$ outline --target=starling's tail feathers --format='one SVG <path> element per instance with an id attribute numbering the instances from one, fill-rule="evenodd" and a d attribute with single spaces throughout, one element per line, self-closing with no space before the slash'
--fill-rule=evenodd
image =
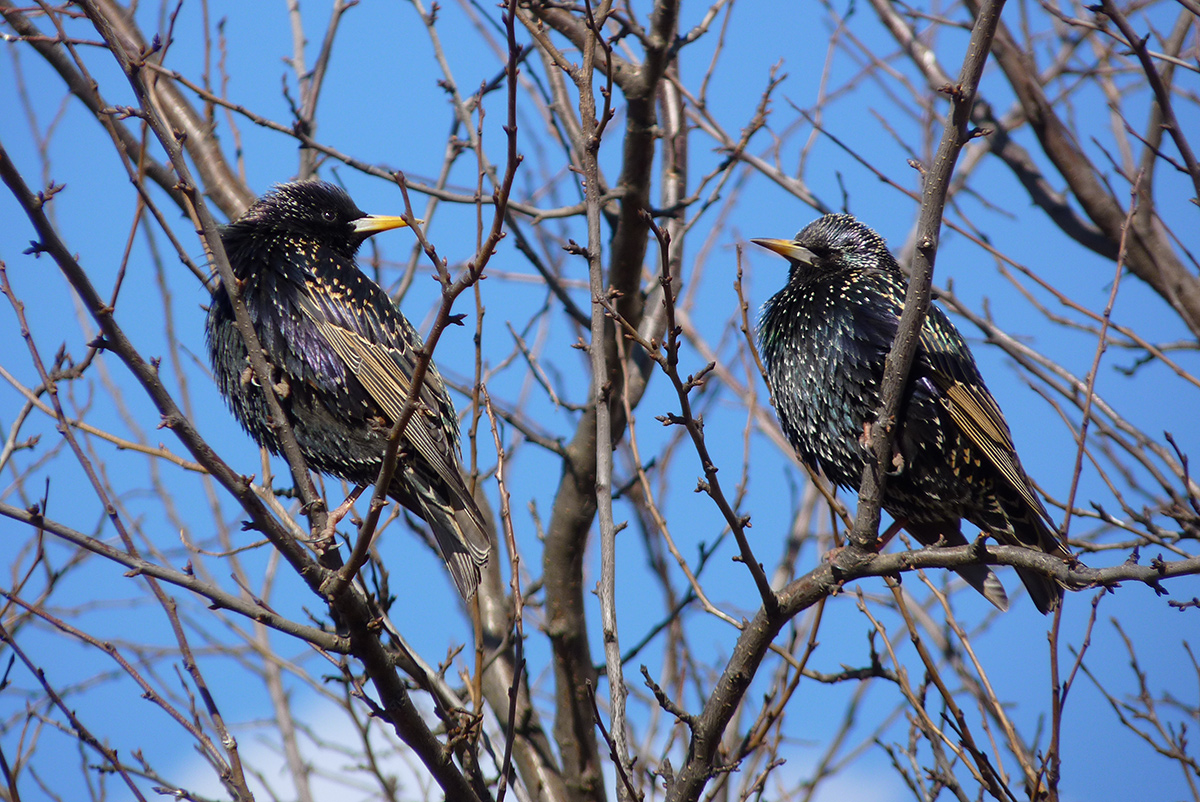
<path id="1" fill-rule="evenodd" d="M 1073 555 L 1063 546 L 1059 535 L 1043 517 L 1045 511 L 1029 510 L 1024 521 L 1018 521 L 1015 516 L 1009 516 L 1014 522 L 1015 534 L 1021 545 L 1027 545 L 1063 559 L 1071 559 Z M 1017 571 L 1038 610 L 1045 615 L 1057 609 L 1063 598 L 1064 586 L 1057 580 L 1035 571 L 1017 568 Z"/>
<path id="2" fill-rule="evenodd" d="M 959 566 L 953 570 L 971 586 L 1002 612 L 1007 611 L 1009 604 L 1008 598 L 1002 583 L 991 568 L 985 564 Z M 950 547 L 967 545 L 967 541 L 960 531 L 961 522 L 921 523 L 905 522 L 905 529 L 917 540 L 925 546 L 943 545 Z"/>
<path id="3" fill-rule="evenodd" d="M 999 501 L 1003 511 L 1001 515 L 982 517 L 976 524 L 993 535 L 998 543 L 1023 546 L 1066 560 L 1072 559 L 1072 555 L 1063 545 L 1059 534 L 1053 525 L 1031 486 L 1027 486 L 1027 492 L 1019 497 L 999 493 Z M 1041 613 L 1046 614 L 1057 609 L 1063 598 L 1064 586 L 1056 580 L 1034 570 L 1017 568 L 1017 572 L 1027 589 L 1034 604 Z M 1028 502 L 1027 498 L 1034 498 L 1033 504 Z"/>
<path id="4" fill-rule="evenodd" d="M 970 565 L 954 569 L 957 574 L 1002 612 L 1007 611 L 1009 603 L 1005 589 L 996 574 L 987 565 Z"/>
<path id="5" fill-rule="evenodd" d="M 415 497 L 417 511 L 430 526 L 439 550 L 463 599 L 467 602 L 475 594 L 483 568 L 487 563 L 490 551 L 490 543 L 482 522 L 483 518 L 473 501 L 467 501 L 471 509 L 455 509 L 435 490 L 422 482 L 409 481 L 408 487 Z"/>
<path id="6" fill-rule="evenodd" d="M 1063 598 L 1064 589 L 1062 585 L 1055 580 L 1036 572 L 1024 569 L 1017 569 L 1018 574 L 1027 589 L 1034 604 L 1041 613 L 1046 614 L 1051 612 L 1058 608 Z"/>

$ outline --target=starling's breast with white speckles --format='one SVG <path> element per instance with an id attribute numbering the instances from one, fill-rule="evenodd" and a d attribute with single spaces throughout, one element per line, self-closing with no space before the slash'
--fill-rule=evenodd
<path id="1" fill-rule="evenodd" d="M 783 430 L 801 457 L 821 468 L 832 481 L 844 488 L 857 489 L 869 453 L 863 444 L 867 423 L 874 420 L 880 403 L 880 386 L 887 354 L 891 346 L 905 288 L 901 280 L 879 271 L 845 271 L 795 277 L 765 304 L 760 327 L 761 348 Z M 919 519 L 931 512 L 933 518 L 959 517 L 978 486 L 960 479 L 965 459 L 952 466 L 942 457 L 947 449 L 968 454 L 970 449 L 937 400 L 938 390 L 921 373 L 917 365 L 903 400 L 895 446 L 905 462 L 900 472 L 889 480 L 885 505 L 892 514 Z"/>
<path id="2" fill-rule="evenodd" d="M 791 282 L 765 304 L 760 327 L 761 348 L 784 430 L 799 453 L 809 461 L 815 460 L 831 479 L 844 487 L 858 484 L 864 457 L 858 442 L 864 421 L 869 419 L 878 403 L 878 380 L 875 376 L 875 355 L 855 334 L 853 307 L 855 299 L 842 275 L 826 279 Z"/>

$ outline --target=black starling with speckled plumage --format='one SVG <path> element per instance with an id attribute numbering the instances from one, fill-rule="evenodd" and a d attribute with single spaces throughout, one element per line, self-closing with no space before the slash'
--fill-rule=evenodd
<path id="1" fill-rule="evenodd" d="M 322 182 L 291 182 L 274 187 L 220 234 L 243 299 L 272 370 L 271 382 L 310 467 L 357 484 L 371 484 L 378 476 L 390 428 L 406 404 L 422 339 L 384 291 L 357 268 L 354 254 L 371 234 L 405 225 L 403 218 L 367 215 L 338 187 Z M 399 462 L 387 495 L 428 522 L 460 593 L 467 600 L 474 593 L 490 550 L 485 523 L 460 473 L 459 421 L 438 370 L 430 363 L 418 396 L 418 406 L 401 438 Z M 230 297 L 223 285 L 214 292 L 207 320 L 207 339 L 216 379 L 236 418 L 258 443 L 279 455 L 281 450 L 261 386 L 250 368 L 246 347 L 236 329 Z"/>
<path id="2" fill-rule="evenodd" d="M 842 488 L 857 489 L 870 454 L 868 433 L 878 408 L 885 361 L 895 337 L 908 283 L 881 236 L 849 215 L 835 213 L 814 221 L 791 240 L 758 239 L 753 241 L 790 261 L 788 284 L 764 305 L 758 336 L 782 428 L 799 456 Z M 884 509 L 922 544 L 964 545 L 960 519 L 967 520 L 1003 544 L 1025 546 L 1068 559 L 1069 555 L 1021 464 L 1003 414 L 985 385 L 965 340 L 943 312 L 932 303 L 922 327 L 917 351 L 899 413 L 894 447 L 896 471 L 886 481 Z M 1064 590 L 1057 582 L 1037 572 L 1017 569 L 1035 604 L 1043 614 L 1058 607 Z M 999 609 L 1007 609 L 1005 589 L 987 565 L 961 568 L 957 572 Z"/>

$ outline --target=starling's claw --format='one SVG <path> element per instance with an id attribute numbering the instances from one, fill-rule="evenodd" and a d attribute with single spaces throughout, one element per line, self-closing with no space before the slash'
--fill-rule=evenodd
<path id="1" fill-rule="evenodd" d="M 352 509 L 354 505 L 364 491 L 369 485 L 365 484 L 358 484 L 350 493 L 344 501 L 328 514 L 327 523 L 327 529 L 331 533 L 335 530 L 337 525 Z"/>
<path id="2" fill-rule="evenodd" d="M 847 547 L 843 545 L 841 546 L 836 546 L 826 551 L 822 557 L 823 562 L 831 564 L 835 564 L 838 557 Z"/>
<path id="3" fill-rule="evenodd" d="M 859 439 L 859 444 L 864 448 L 869 449 L 871 445 L 873 429 L 873 423 L 870 421 L 863 421 L 862 426 L 862 433 Z"/>

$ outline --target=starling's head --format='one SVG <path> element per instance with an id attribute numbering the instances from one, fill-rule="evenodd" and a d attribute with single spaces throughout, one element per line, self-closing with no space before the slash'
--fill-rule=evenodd
<path id="1" fill-rule="evenodd" d="M 769 239 L 754 239 L 753 242 L 785 257 L 791 264 L 793 273 L 830 273 L 845 270 L 881 270 L 899 273 L 899 266 L 887 248 L 885 241 L 877 233 L 849 214 L 829 214 L 811 223 L 799 232 L 793 240 Z"/>
<path id="2" fill-rule="evenodd" d="M 332 184 L 316 181 L 280 183 L 261 197 L 237 220 L 226 228 L 226 236 L 255 238 L 262 237 L 293 238 L 318 242 L 352 256 L 365 239 L 375 233 L 408 225 L 402 217 L 368 215 L 360 210 L 346 192 Z"/>

